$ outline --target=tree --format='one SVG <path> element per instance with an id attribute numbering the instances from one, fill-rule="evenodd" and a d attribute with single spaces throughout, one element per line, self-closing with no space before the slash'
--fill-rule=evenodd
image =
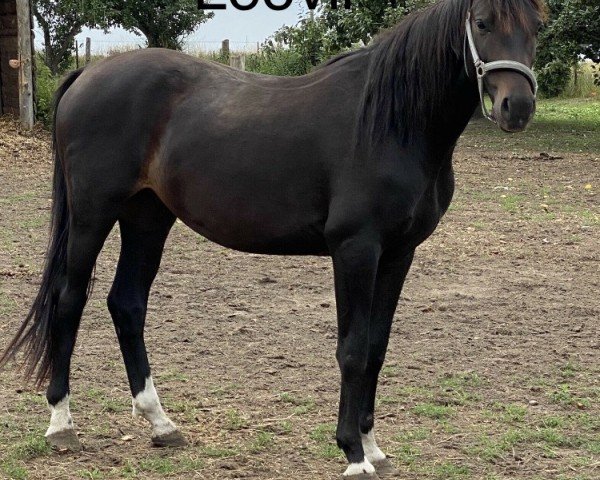
<path id="1" fill-rule="evenodd" d="M 596 62 L 600 62 L 600 5 L 598 0 L 548 0 L 549 14 L 548 25 L 540 34 L 536 64 L 542 92 L 549 96 L 559 95 L 568 84 L 572 67 L 576 67 L 582 57 L 588 58 Z"/>
<path id="2" fill-rule="evenodd" d="M 399 22 L 403 17 L 412 12 L 423 8 L 435 2 L 435 0 L 355 0 L 352 5 L 352 9 L 334 9 L 328 4 L 322 6 L 321 17 L 327 28 L 330 42 L 335 48 L 342 49 L 349 48 L 357 43 L 368 44 L 372 38 L 382 30 L 393 26 Z"/>
<path id="3" fill-rule="evenodd" d="M 194 31 L 198 26 L 214 16 L 213 12 L 207 13 L 198 8 L 198 0 L 112 0 L 112 8 L 111 19 L 113 23 L 121 26 L 125 29 L 137 34 L 142 34 L 147 38 L 147 47 L 161 47 L 181 50 L 183 38 Z"/>
<path id="4" fill-rule="evenodd" d="M 301 54 L 309 66 L 317 65 L 325 59 L 358 44 L 366 45 L 379 32 L 396 24 L 407 14 L 430 4 L 436 0 L 354 0 L 351 9 L 334 8 L 327 2 L 322 3 L 317 15 L 310 14 L 302 19 L 294 26 L 287 26 L 283 27 L 275 33 L 268 44 L 271 48 L 275 48 L 273 42 L 282 44 Z"/>
<path id="5" fill-rule="evenodd" d="M 66 69 L 69 65 L 75 37 L 81 30 L 83 26 L 107 26 L 106 2 L 99 0 L 33 0 L 32 5 L 33 13 L 44 35 L 44 60 L 53 75 L 57 75 Z"/>

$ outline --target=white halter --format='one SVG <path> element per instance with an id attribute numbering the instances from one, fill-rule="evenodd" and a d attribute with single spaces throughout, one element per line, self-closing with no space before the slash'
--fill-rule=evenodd
<path id="1" fill-rule="evenodd" d="M 481 60 L 474 42 L 470 19 L 472 13 L 468 12 L 466 23 L 465 50 L 464 55 L 466 72 L 469 76 L 469 70 L 467 65 L 466 50 L 466 46 L 468 42 L 476 71 L 482 110 L 484 117 L 496 123 L 495 119 L 488 111 L 485 105 L 484 96 L 485 92 L 484 85 L 484 78 L 489 71 L 500 70 L 511 70 L 520 73 L 526 77 L 531 85 L 535 96 L 538 90 L 538 86 L 536 78 L 532 70 L 522 63 L 510 60 L 502 60 L 486 63 Z"/>

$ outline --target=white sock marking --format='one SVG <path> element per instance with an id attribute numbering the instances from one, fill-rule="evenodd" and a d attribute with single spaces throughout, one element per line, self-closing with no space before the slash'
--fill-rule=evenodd
<path id="1" fill-rule="evenodd" d="M 365 454 L 366 458 L 372 463 L 384 460 L 386 456 L 379 448 L 376 442 L 373 428 L 366 435 L 361 433 L 362 444 Z"/>
<path id="2" fill-rule="evenodd" d="M 69 396 L 68 394 L 54 406 L 49 404 L 51 415 L 50 424 L 45 436 L 47 437 L 55 433 L 74 428 L 72 419 L 69 408 Z"/>
<path id="3" fill-rule="evenodd" d="M 358 475 L 363 473 L 368 474 L 375 474 L 375 469 L 366 457 L 365 457 L 362 463 L 354 463 L 350 464 L 344 473 L 343 476 L 347 477 L 348 476 Z"/>
<path id="4" fill-rule="evenodd" d="M 137 394 L 133 400 L 133 415 L 143 417 L 151 423 L 153 430 L 153 436 L 163 436 L 177 430 L 175 424 L 168 418 L 163 409 L 153 383 L 151 375 L 145 382 L 145 389 L 141 392 Z"/>

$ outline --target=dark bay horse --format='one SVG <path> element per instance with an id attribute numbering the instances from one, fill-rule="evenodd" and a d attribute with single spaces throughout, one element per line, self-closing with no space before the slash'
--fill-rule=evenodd
<path id="1" fill-rule="evenodd" d="M 431 235 L 450 203 L 454 189 L 452 158 L 455 145 L 485 90 L 494 101 L 490 118 L 507 132 L 522 131 L 534 114 L 536 83 L 531 71 L 537 31 L 545 13 L 541 0 L 445 0 L 410 17 L 365 48 L 335 58 L 305 77 L 283 78 L 246 73 L 172 51 L 152 49 L 122 54 L 69 74 L 57 93 L 54 132 L 55 163 L 51 236 L 41 287 L 29 314 L 4 355 L 3 363 L 24 346 L 29 369 L 39 382 L 49 379 L 47 396 L 52 418 L 46 436 L 54 446 L 79 449 L 69 409 L 69 379 L 70 361 L 95 262 L 109 232 L 118 221 L 123 245 L 108 302 L 130 382 L 134 412 L 151 422 L 155 445 L 182 445 L 185 441 L 163 410 L 152 381 L 143 335 L 149 291 L 158 269 L 165 241 L 176 217 L 213 242 L 245 252 L 288 255 L 329 255 L 333 261 L 339 335 L 336 353 L 342 376 L 337 441 L 350 462 L 344 476 L 371 479 L 394 470 L 374 440 L 374 406 L 378 375 L 384 361 L 393 315 L 416 247 Z"/>

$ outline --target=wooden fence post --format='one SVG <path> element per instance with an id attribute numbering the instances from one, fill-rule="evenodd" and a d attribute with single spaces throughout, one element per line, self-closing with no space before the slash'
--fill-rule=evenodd
<path id="1" fill-rule="evenodd" d="M 19 67 L 19 99 L 20 121 L 27 128 L 32 128 L 34 123 L 33 88 L 32 43 L 32 31 L 29 0 L 16 0 L 18 29 Z"/>
<path id="2" fill-rule="evenodd" d="M 230 42 L 228 39 L 224 39 L 222 43 L 221 54 L 222 57 L 227 59 L 228 57 L 229 59 L 230 51 Z"/>
<path id="3" fill-rule="evenodd" d="M 91 59 L 91 39 L 90 37 L 86 37 L 85 50 L 85 64 L 87 65 L 90 63 Z"/>
<path id="4" fill-rule="evenodd" d="M 74 39 L 75 45 L 75 52 L 76 68 L 78 69 L 80 65 L 79 64 L 79 47 L 78 43 L 77 38 Z"/>
<path id="5" fill-rule="evenodd" d="M 237 69 L 244 71 L 245 71 L 246 54 L 242 53 L 238 54 L 237 53 L 235 54 L 230 54 L 230 66 Z"/>

